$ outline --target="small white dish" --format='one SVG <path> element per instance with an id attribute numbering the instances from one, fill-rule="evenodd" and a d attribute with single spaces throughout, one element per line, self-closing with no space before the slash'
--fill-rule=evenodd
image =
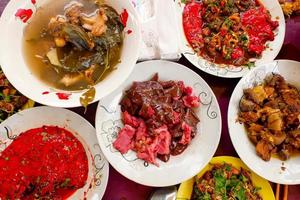
<path id="1" fill-rule="evenodd" d="M 210 160 L 213 156 L 219 143 L 221 132 L 221 114 L 217 100 L 213 92 L 207 84 L 201 77 L 191 70 L 184 66 L 173 62 L 163 61 L 153 61 L 143 62 L 136 65 L 133 72 L 123 85 L 99 102 L 96 115 L 96 127 L 98 140 L 102 151 L 112 166 L 124 176 L 138 183 L 149 186 L 155 186 L 160 187 L 174 185 L 182 182 L 197 174 Z M 187 86 L 191 86 L 194 90 L 194 94 L 199 96 L 201 100 L 200 108 L 195 110 L 200 120 L 197 127 L 198 131 L 195 137 L 183 153 L 177 156 L 171 156 L 169 161 L 165 163 L 158 160 L 159 167 L 147 163 L 137 158 L 135 152 L 131 151 L 123 155 L 116 150 L 112 144 L 116 138 L 120 129 L 123 125 L 121 119 L 121 112 L 119 104 L 124 92 L 132 85 L 133 81 L 145 81 L 150 79 L 155 73 L 159 74 L 160 80 L 182 80 Z"/>
<path id="2" fill-rule="evenodd" d="M 0 21 L 0 45 L 0 63 L 5 74 L 14 87 L 23 94 L 36 102 L 46 105 L 58 107 L 74 107 L 81 106 L 80 102 L 80 98 L 86 90 L 77 92 L 59 91 L 56 89 L 51 87 L 43 82 L 31 72 L 30 68 L 26 66 L 22 49 L 23 29 L 27 24 L 20 19 L 15 17 L 15 13 L 20 9 L 25 9 L 22 11 L 35 13 L 37 8 L 41 8 L 50 1 L 57 2 L 53 0 L 23 1 L 15 0 L 11 0 L 2 14 Z M 107 0 L 106 3 L 116 9 L 117 13 L 122 13 L 125 8 L 128 13 L 128 18 L 127 25 L 124 31 L 125 36 L 121 56 L 121 61 L 116 67 L 117 69 L 113 71 L 102 81 L 95 85 L 96 93 L 93 103 L 110 93 L 123 83 L 130 74 L 134 67 L 138 58 L 141 38 L 141 33 L 136 11 L 129 0 Z M 66 98 L 60 99 L 56 93 L 62 93 Z M 30 24 L 30 19 L 26 22 Z M 37 2 L 34 4 L 30 2 Z"/>
<path id="3" fill-rule="evenodd" d="M 30 129 L 40 127 L 44 125 L 57 126 L 69 130 L 83 145 L 87 154 L 89 166 L 88 180 L 84 187 L 78 190 L 71 196 L 68 199 L 72 200 L 85 199 L 97 200 L 102 198 L 104 194 L 107 185 L 109 173 L 109 165 L 101 151 L 96 136 L 96 132 L 93 126 L 81 116 L 71 111 L 65 109 L 42 106 L 43 107 L 35 107 L 18 112 L 1 123 L 0 128 L 0 152 L 4 150 L 13 140 L 16 137 L 21 133 Z"/>
<path id="4" fill-rule="evenodd" d="M 187 40 L 183 29 L 182 20 L 182 15 L 185 4 L 180 0 L 176 0 L 179 25 L 180 29 L 179 29 L 181 40 L 181 48 L 184 56 L 195 66 L 201 70 L 212 75 L 220 77 L 229 78 L 238 78 L 243 76 L 249 72 L 249 68 L 246 66 L 230 66 L 222 64 L 216 64 L 212 62 L 206 60 L 196 54 L 189 44 Z M 278 54 L 283 44 L 284 39 L 285 35 L 285 19 L 280 5 L 278 1 L 260 0 L 260 1 L 267 9 L 271 13 L 272 20 L 276 20 L 279 22 L 279 26 L 275 32 L 276 35 L 274 41 L 267 42 L 268 47 L 264 51 L 261 58 L 255 61 L 255 66 L 259 65 L 273 61 Z"/>
<path id="5" fill-rule="evenodd" d="M 243 95 L 243 90 L 252 87 L 256 84 L 264 82 L 265 77 L 273 73 L 281 74 L 287 82 L 300 88 L 300 62 L 285 60 L 278 60 L 255 68 L 240 80 L 232 94 L 229 105 L 228 112 L 228 126 L 231 140 L 239 156 L 249 168 L 262 177 L 272 182 L 291 185 L 296 184 L 300 184 L 300 157 L 296 156 L 292 157 L 286 161 L 282 161 L 277 158 L 271 157 L 271 161 L 263 161 L 256 153 L 255 146 L 249 139 L 244 125 L 237 122 L 239 110 L 239 104 L 240 100 Z"/>

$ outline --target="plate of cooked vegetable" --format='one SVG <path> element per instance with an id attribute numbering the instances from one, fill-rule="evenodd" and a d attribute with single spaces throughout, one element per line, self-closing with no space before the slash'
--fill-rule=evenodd
<path id="1" fill-rule="evenodd" d="M 16 113 L 21 110 L 32 107 L 34 106 L 34 102 L 23 95 L 19 92 L 10 84 L 0 66 L 0 123 L 2 122 L 10 116 Z"/>
<path id="2" fill-rule="evenodd" d="M 273 182 L 283 184 L 300 184 L 300 159 L 299 155 L 300 139 L 300 94 L 299 89 L 300 63 L 295 61 L 283 60 L 278 60 L 256 68 L 240 80 L 234 91 L 230 100 L 228 112 L 228 124 L 230 136 L 234 146 L 241 159 L 255 172 L 266 179 Z"/>
<path id="3" fill-rule="evenodd" d="M 272 1 L 262 0 L 258 1 L 254 0 L 237 1 L 233 0 L 212 0 L 206 1 L 184 0 L 178 0 L 177 3 L 179 23 L 182 41 L 182 48 L 183 54 L 193 65 L 206 72 L 213 75 L 226 78 L 234 78 L 241 77 L 247 73 L 249 69 L 256 65 L 272 61 L 277 55 L 283 43 L 285 32 L 285 23 L 283 13 L 278 1 Z"/>
<path id="4" fill-rule="evenodd" d="M 189 199 L 193 200 L 202 199 L 238 199 L 259 200 L 266 199 L 271 200 L 275 200 L 275 197 L 269 182 L 260 177 L 253 172 L 238 158 L 227 156 L 222 156 L 218 157 L 214 157 L 205 168 L 194 177 L 182 183 L 181 184 L 178 190 L 177 197 L 178 200 L 183 199 Z"/>

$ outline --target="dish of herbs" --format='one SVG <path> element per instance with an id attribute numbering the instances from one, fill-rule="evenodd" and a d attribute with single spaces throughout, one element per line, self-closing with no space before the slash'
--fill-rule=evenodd
<path id="1" fill-rule="evenodd" d="M 70 91 L 87 89 L 104 79 L 115 67 L 120 61 L 120 57 L 123 41 L 123 33 L 124 27 L 120 15 L 111 7 L 99 1 L 81 0 L 69 2 L 68 0 L 63 0 L 40 7 L 32 18 L 29 24 L 24 28 L 23 47 L 25 60 L 33 73 L 45 83 L 55 88 Z"/>
<path id="2" fill-rule="evenodd" d="M 254 186 L 252 182 L 250 172 L 242 168 L 238 169 L 229 164 L 225 162 L 221 164 L 213 164 L 210 170 L 200 177 L 196 177 L 192 196 L 191 200 L 214 200 L 212 199 L 221 200 L 262 200 L 262 197 L 258 194 L 259 188 Z"/>

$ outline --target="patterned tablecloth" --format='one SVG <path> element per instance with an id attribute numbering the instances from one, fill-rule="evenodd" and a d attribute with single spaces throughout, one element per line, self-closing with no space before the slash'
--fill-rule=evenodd
<path id="1" fill-rule="evenodd" d="M 212 88 L 218 100 L 222 114 L 222 134 L 219 146 L 215 155 L 216 156 L 224 155 L 237 156 L 229 136 L 227 122 L 227 111 L 230 98 L 232 92 L 239 79 L 225 79 L 212 76 L 201 71 L 188 62 L 185 58 L 180 58 L 179 63 L 184 65 L 198 73 Z M 156 188 L 148 187 L 140 185 L 129 180 L 110 167 L 109 181 L 104 198 L 104 200 L 142 200 L 147 199 Z M 300 33 L 300 16 L 285 19 L 286 21 L 286 32 L 284 44 L 279 54 L 276 59 L 288 59 L 300 61 L 300 41 L 299 37 Z M 75 108 L 71 109 L 84 117 L 94 125 L 95 123 L 95 115 L 97 104 L 95 103 L 88 107 L 88 111 L 84 114 L 84 108 Z M 289 186 L 289 200 L 300 200 L 300 185 L 295 186 Z M 5 7 L 9 0 L 0 0 L 0 15 Z M 3 27 L 1 27 L 0 32 Z"/>

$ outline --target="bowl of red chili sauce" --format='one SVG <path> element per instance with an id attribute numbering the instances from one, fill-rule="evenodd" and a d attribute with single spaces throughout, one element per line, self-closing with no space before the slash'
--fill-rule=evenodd
<path id="1" fill-rule="evenodd" d="M 76 199 L 95 198 L 100 199 L 104 193 L 107 182 L 108 174 L 108 165 L 101 152 L 95 138 L 96 137 L 94 128 L 86 121 L 78 115 L 70 111 L 58 108 L 40 107 L 36 107 L 12 116 L 3 122 L 0 127 L 0 199 Z"/>
<path id="2" fill-rule="evenodd" d="M 278 2 L 272 2 L 264 0 L 246 0 L 242 1 L 232 0 L 206 0 L 200 1 L 190 0 L 186 0 L 179 4 L 180 17 L 180 27 L 182 27 L 183 48 L 184 54 L 190 62 L 202 70 L 214 75 L 228 78 L 241 77 L 257 64 L 268 62 L 272 61 L 277 55 L 283 43 L 285 28 L 284 16 Z"/>

